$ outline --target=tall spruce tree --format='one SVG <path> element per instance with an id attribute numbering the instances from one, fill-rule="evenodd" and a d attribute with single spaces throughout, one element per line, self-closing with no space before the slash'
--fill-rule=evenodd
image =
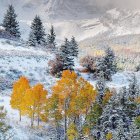
<path id="1" fill-rule="evenodd" d="M 73 70 L 74 62 L 73 58 L 74 59 L 71 55 L 70 44 L 70 43 L 66 37 L 64 45 L 62 45 L 60 50 L 61 50 L 60 54 L 63 62 L 63 70 Z"/>
<path id="2" fill-rule="evenodd" d="M 130 84 L 128 90 L 129 94 L 129 98 L 131 98 L 133 100 L 137 98 L 139 95 L 140 97 L 140 91 L 137 80 L 135 74 L 132 76 L 131 82 L 130 80 Z"/>
<path id="3" fill-rule="evenodd" d="M 28 45 L 31 46 L 35 47 L 38 46 L 46 46 L 46 41 L 45 36 L 46 38 L 45 30 L 43 26 L 43 24 L 39 16 L 35 16 L 35 17 L 32 23 L 31 27 L 31 31 L 29 36 Z"/>
<path id="4" fill-rule="evenodd" d="M 126 110 L 123 104 L 121 103 L 122 95 L 121 96 L 119 92 L 118 94 L 114 94 L 110 101 L 109 102 L 104 109 L 104 110 L 101 117 L 100 118 L 100 125 L 99 127 L 102 135 L 101 140 L 104 139 L 105 139 L 106 134 L 110 132 L 114 134 L 114 133 L 118 132 L 117 136 L 121 138 L 122 133 L 119 133 L 124 131 L 127 133 L 125 134 L 124 132 L 123 135 L 126 135 L 129 131 L 129 126 L 131 122 L 130 118 L 129 117 L 126 113 Z"/>
<path id="5" fill-rule="evenodd" d="M 102 104 L 103 98 L 105 92 L 106 86 L 105 81 L 103 75 L 103 73 L 100 73 L 100 76 L 97 81 L 96 85 L 96 89 L 98 92 L 98 101 L 101 105 Z"/>
<path id="6" fill-rule="evenodd" d="M 56 42 L 55 41 L 56 35 L 54 31 L 54 27 L 52 26 L 51 25 L 50 33 L 48 35 L 47 40 L 47 44 L 53 47 L 57 46 L 56 45 Z"/>
<path id="7" fill-rule="evenodd" d="M 20 34 L 21 36 L 19 29 L 19 24 L 16 19 L 17 17 L 16 13 L 15 12 L 14 7 L 11 5 L 9 5 L 9 7 L 7 11 L 7 12 L 4 17 L 3 24 L 2 24 L 6 31 L 10 33 L 12 35 L 17 38 L 20 38 Z"/>
<path id="8" fill-rule="evenodd" d="M 78 57 L 78 44 L 75 39 L 75 37 L 72 37 L 70 42 L 72 55 L 74 57 Z"/>
<path id="9" fill-rule="evenodd" d="M 132 118 L 137 116 L 140 115 L 140 111 L 139 104 L 136 104 L 135 100 L 139 97 L 140 97 L 140 91 L 139 87 L 135 74 L 132 76 L 132 78 L 128 88 L 128 97 L 129 99 L 127 104 L 129 104 L 127 106 L 129 107 L 129 111 L 127 111 L 128 115 Z"/>
<path id="10" fill-rule="evenodd" d="M 107 80 L 111 80 L 111 76 L 116 73 L 117 69 L 115 57 L 114 52 L 109 48 L 108 47 L 105 51 L 105 56 L 97 61 L 97 65 L 96 63 L 97 69 L 97 73 L 96 73 L 99 78 L 101 72 L 102 73 L 103 73 L 105 79 Z"/>

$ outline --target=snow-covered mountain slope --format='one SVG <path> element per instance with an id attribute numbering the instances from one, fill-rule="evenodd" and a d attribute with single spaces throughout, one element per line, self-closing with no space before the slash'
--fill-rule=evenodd
<path id="1" fill-rule="evenodd" d="M 111 9 L 113 6 L 102 8 L 98 6 L 96 0 L 40 0 L 27 0 L 23 1 L 19 0 L 0 0 L 0 21 L 1 23 L 3 19 L 3 15 L 6 11 L 8 4 L 13 4 L 15 7 L 16 12 L 18 15 L 18 19 L 20 22 L 20 26 L 22 33 L 22 38 L 27 39 L 29 32 L 30 28 L 29 28 L 32 20 L 36 14 L 40 15 L 43 20 L 47 33 L 50 28 L 51 24 L 53 24 L 55 28 L 58 40 L 62 40 L 65 36 L 66 37 L 70 38 L 72 35 L 76 37 L 79 41 L 96 36 L 97 35 L 105 35 L 106 37 L 119 36 L 131 34 L 139 34 L 140 32 L 140 10 L 136 10 L 132 9 L 131 10 L 125 9 L 121 9 L 117 8 Z"/>
<path id="2" fill-rule="evenodd" d="M 31 84 L 31 85 L 35 85 L 37 83 L 42 83 L 49 92 L 49 94 L 51 89 L 50 87 L 55 84 L 57 79 L 51 76 L 48 72 L 48 61 L 52 59 L 53 59 L 54 55 L 48 51 L 45 51 L 41 49 L 32 48 L 28 48 L 21 42 L 11 41 L 3 39 L 0 39 L 0 104 L 4 106 L 7 111 L 7 122 L 11 125 L 13 129 L 15 134 L 14 136 L 14 140 L 46 140 L 55 139 L 53 134 L 54 130 L 53 126 L 45 123 L 45 124 L 41 122 L 41 128 L 35 127 L 32 129 L 30 126 L 30 120 L 28 117 L 24 116 L 23 115 L 22 120 L 20 123 L 19 120 L 18 111 L 15 110 L 11 108 L 10 103 L 10 97 L 12 90 L 12 83 L 16 80 L 21 76 L 25 76 L 30 80 Z M 130 81 L 133 74 L 133 72 L 118 72 L 117 74 L 113 75 L 112 80 L 111 82 L 107 82 L 107 86 L 110 88 L 114 88 L 119 89 L 124 86 L 128 86 Z M 93 74 L 81 73 L 81 76 L 85 79 L 89 81 L 92 85 L 95 85 L 96 81 L 97 80 L 93 79 Z M 139 83 L 140 72 L 135 72 L 136 76 Z M 80 67 L 78 62 L 76 65 L 77 69 Z"/>
<path id="3" fill-rule="evenodd" d="M 54 58 L 54 54 L 53 54 L 48 51 L 47 52 L 43 50 L 35 48 L 28 48 L 24 45 L 21 43 L 20 43 L 13 41 L 9 41 L 4 39 L 0 39 L 0 92 L 3 92 L 3 90 L 11 88 L 13 82 L 21 76 L 25 76 L 29 78 L 32 82 L 31 84 L 34 84 L 39 82 L 44 84 L 47 88 L 53 81 L 53 78 L 49 78 L 52 77 L 46 73 L 48 73 L 48 61 Z M 48 84 L 44 82 L 49 80 L 46 79 L 50 79 Z"/>
<path id="4" fill-rule="evenodd" d="M 64 37 L 68 37 L 69 38 L 74 35 L 80 41 L 97 36 L 102 36 L 102 38 L 106 37 L 107 38 L 120 36 L 125 35 L 131 35 L 140 34 L 140 11 L 132 10 L 131 11 L 127 10 L 114 9 L 107 11 L 105 14 L 99 17 L 89 19 L 71 20 L 51 21 L 45 21 L 44 19 L 44 24 L 46 28 L 47 33 L 50 27 L 52 23 L 53 24 L 55 28 L 57 36 L 57 40 L 58 39 L 62 40 Z M 29 30 L 30 21 L 22 20 L 19 22 L 21 23 L 21 27 L 27 27 L 27 30 Z M 26 37 L 28 34 L 28 32 L 24 31 L 26 30 L 22 28 L 23 35 Z"/>
<path id="5" fill-rule="evenodd" d="M 95 4 L 94 2 L 93 4 L 93 0 L 23 0 L 25 1 L 19 0 L 0 0 L 1 5 L 0 7 L 6 8 L 5 7 L 9 4 L 11 4 L 15 5 L 16 9 L 21 12 L 24 18 L 31 18 L 33 15 L 38 14 L 45 18 L 53 19 L 57 20 L 58 19 L 82 19 L 93 18 L 98 13 L 96 12 L 97 10 L 99 14 L 100 12 L 100 11 Z M 25 14 L 26 12 L 27 14 L 27 15 Z"/>

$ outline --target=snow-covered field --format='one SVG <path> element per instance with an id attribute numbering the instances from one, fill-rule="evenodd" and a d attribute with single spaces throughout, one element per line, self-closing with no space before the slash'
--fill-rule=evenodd
<path id="1" fill-rule="evenodd" d="M 39 129 L 41 130 L 36 132 L 37 128 L 34 128 L 34 130 L 30 129 L 29 124 L 30 126 L 30 122 L 29 118 L 24 117 L 23 121 L 19 123 L 18 113 L 17 111 L 12 109 L 10 105 L 10 97 L 12 90 L 12 86 L 13 82 L 17 80 L 20 76 L 25 76 L 31 81 L 31 85 L 34 85 L 38 83 L 42 83 L 43 84 L 45 88 L 50 89 L 51 86 L 55 83 L 56 79 L 52 77 L 52 76 L 48 74 L 48 61 L 54 58 L 54 54 L 53 54 L 47 50 L 38 49 L 32 48 L 28 48 L 20 43 L 19 43 L 12 41 L 8 41 L 4 39 L 0 39 L 0 93 L 1 91 L 0 98 L 0 106 L 4 105 L 4 106 L 7 111 L 7 120 L 13 128 L 14 130 L 15 135 L 14 140 L 35 140 L 39 139 L 39 135 L 40 135 L 45 132 L 45 137 L 47 136 L 47 132 L 43 131 L 42 133 L 43 128 Z"/>
<path id="2" fill-rule="evenodd" d="M 6 110 L 7 110 L 7 121 L 10 123 L 14 130 L 15 135 L 14 140 L 48 140 L 50 139 L 51 131 L 47 131 L 49 126 L 45 125 L 42 123 L 40 128 L 38 131 L 38 128 L 30 129 L 30 119 L 26 117 L 23 117 L 22 122 L 19 122 L 18 112 L 17 111 L 12 109 L 10 105 L 10 95 L 12 91 L 12 83 L 16 80 L 21 76 L 25 76 L 31 81 L 31 85 L 34 85 L 39 82 L 43 84 L 48 91 L 49 91 L 51 86 L 54 85 L 57 79 L 53 77 L 49 74 L 48 61 L 54 58 L 54 54 L 46 50 L 32 48 L 28 48 L 20 43 L 19 43 L 12 41 L 8 41 L 7 43 L 7 40 L 1 39 L 0 42 L 0 93 L 1 91 L 0 98 L 0 105 L 4 105 Z M 112 89 L 112 88 L 119 89 L 124 86 L 128 86 L 132 76 L 133 72 L 129 72 L 127 71 L 125 72 L 119 72 L 112 77 L 112 81 L 111 82 L 107 82 L 107 86 Z M 95 86 L 96 81 L 94 80 L 92 75 L 90 74 L 85 73 L 81 73 L 81 76 L 87 80 L 92 84 Z M 136 72 L 138 73 L 135 73 L 138 80 L 140 79 L 140 72 Z M 76 66 L 77 70 L 80 67 L 78 62 L 76 62 Z"/>

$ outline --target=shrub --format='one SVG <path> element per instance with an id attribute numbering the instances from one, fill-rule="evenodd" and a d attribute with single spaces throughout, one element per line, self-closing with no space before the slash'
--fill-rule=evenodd
<path id="1" fill-rule="evenodd" d="M 96 71 L 96 62 L 97 58 L 96 57 L 88 56 L 84 56 L 86 57 L 82 58 L 80 62 L 82 66 L 87 68 L 89 70 L 87 71 L 94 72 Z"/>
<path id="2" fill-rule="evenodd" d="M 60 56 L 58 54 L 54 60 L 50 60 L 49 63 L 50 69 L 50 73 L 54 76 L 60 76 L 62 71 L 63 71 L 63 63 Z"/>

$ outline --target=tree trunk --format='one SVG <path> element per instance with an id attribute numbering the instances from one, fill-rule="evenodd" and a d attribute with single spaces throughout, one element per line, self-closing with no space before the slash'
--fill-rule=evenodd
<path id="1" fill-rule="evenodd" d="M 40 123 L 39 117 L 39 113 L 38 115 L 38 128 Z"/>
<path id="2" fill-rule="evenodd" d="M 65 103 L 65 109 L 63 110 L 65 110 L 64 123 L 64 140 L 67 140 L 67 122 L 66 109 L 66 101 Z"/>
<path id="3" fill-rule="evenodd" d="M 19 112 L 19 121 L 21 121 L 21 109 Z"/>
<path id="4" fill-rule="evenodd" d="M 34 125 L 34 112 L 31 117 L 31 127 L 35 126 Z"/>

